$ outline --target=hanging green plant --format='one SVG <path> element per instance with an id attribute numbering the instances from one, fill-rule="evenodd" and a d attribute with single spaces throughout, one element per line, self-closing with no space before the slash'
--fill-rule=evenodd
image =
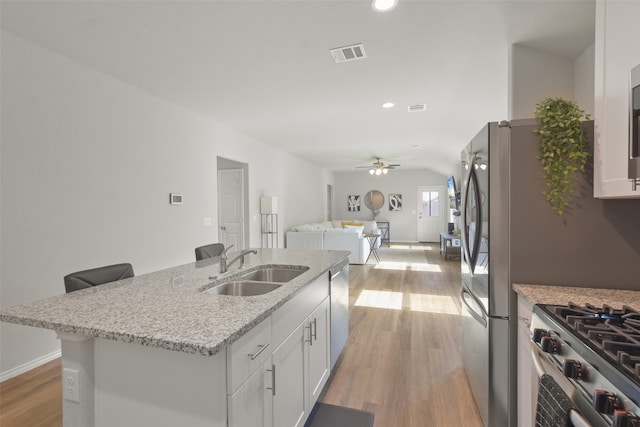
<path id="1" fill-rule="evenodd" d="M 581 121 L 591 119 L 574 101 L 557 98 L 545 98 L 537 105 L 534 114 L 539 121 L 540 127 L 534 131 L 541 136 L 539 160 L 543 168 L 547 190 L 543 192 L 547 201 L 551 204 L 553 211 L 562 216 L 575 193 L 576 186 L 579 173 L 585 171 L 585 166 L 589 157 L 588 146 L 588 140 L 581 127 Z"/>

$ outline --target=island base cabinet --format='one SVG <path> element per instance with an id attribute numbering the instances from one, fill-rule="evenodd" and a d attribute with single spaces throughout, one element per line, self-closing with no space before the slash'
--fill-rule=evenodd
<path id="1" fill-rule="evenodd" d="M 272 427 L 272 410 L 273 400 L 272 385 L 273 381 L 272 366 L 270 362 L 266 362 L 252 374 L 246 382 L 235 391 L 228 399 L 228 407 L 229 427 Z"/>
<path id="2" fill-rule="evenodd" d="M 272 353 L 272 367 L 273 381 L 272 385 L 273 399 L 273 425 L 280 427 L 302 427 L 308 415 L 306 408 L 307 396 L 305 374 L 305 340 L 306 322 L 297 327 L 282 344 Z"/>
<path id="3" fill-rule="evenodd" d="M 311 400 L 306 406 L 309 413 L 313 406 L 318 399 L 329 377 L 330 369 L 330 349 L 329 340 L 330 326 L 329 299 L 327 298 L 316 308 L 309 318 L 308 323 L 310 336 L 307 347 L 307 357 L 309 384 L 309 396 Z"/>
<path id="4" fill-rule="evenodd" d="M 227 427 L 226 364 L 225 352 L 221 352 L 213 356 L 205 356 L 107 340 L 96 339 L 94 352 L 95 358 L 95 427 L 137 427 L 141 426 L 168 427 L 182 426 L 197 427 Z M 80 390 L 80 393 L 90 392 Z"/>
<path id="5" fill-rule="evenodd" d="M 325 298 L 305 320 L 294 331 L 272 355 L 275 383 L 275 389 L 273 413 L 273 425 L 280 427 L 290 427 L 303 426 L 314 405 L 318 399 L 328 379 L 330 372 L 330 331 L 329 298 Z"/>

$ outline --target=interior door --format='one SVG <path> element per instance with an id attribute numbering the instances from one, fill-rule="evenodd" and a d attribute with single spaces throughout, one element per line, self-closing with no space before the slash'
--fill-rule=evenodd
<path id="1" fill-rule="evenodd" d="M 445 199 L 443 198 L 444 190 L 444 186 L 421 186 L 417 188 L 417 240 L 420 242 L 439 242 L 440 238 L 440 232 L 444 230 L 444 213 Z"/>
<path id="2" fill-rule="evenodd" d="M 234 250 L 239 250 L 244 249 L 244 180 L 243 169 L 226 169 L 218 171 L 218 206 L 219 242 L 224 244 L 226 248 L 234 244 Z"/>

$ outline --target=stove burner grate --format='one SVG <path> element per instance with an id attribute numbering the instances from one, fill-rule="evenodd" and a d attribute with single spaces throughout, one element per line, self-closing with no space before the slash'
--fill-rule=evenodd
<path id="1" fill-rule="evenodd" d="M 599 308 L 589 304 L 582 306 L 570 302 L 567 306 L 547 306 L 551 314 L 559 321 L 575 333 L 584 343 L 597 352 L 609 362 L 615 365 L 635 382 L 640 385 L 640 312 L 624 305 L 621 310 L 605 305 Z"/>

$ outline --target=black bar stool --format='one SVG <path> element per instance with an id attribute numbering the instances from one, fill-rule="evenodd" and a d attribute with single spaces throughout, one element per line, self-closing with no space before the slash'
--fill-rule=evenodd
<path id="1" fill-rule="evenodd" d="M 133 277 L 134 273 L 132 265 L 128 263 L 123 263 L 85 270 L 69 274 L 64 277 L 65 289 L 67 293 L 123 279 Z"/>
<path id="2" fill-rule="evenodd" d="M 224 244 L 220 243 L 211 244 L 195 248 L 195 252 L 196 260 L 197 261 L 213 257 L 219 256 L 223 253 L 225 248 Z"/>

